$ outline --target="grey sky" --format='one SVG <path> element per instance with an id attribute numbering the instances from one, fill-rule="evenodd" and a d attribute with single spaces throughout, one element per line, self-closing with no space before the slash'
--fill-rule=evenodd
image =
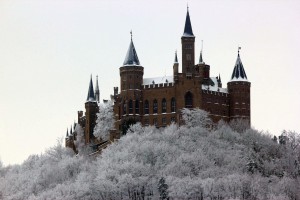
<path id="1" fill-rule="evenodd" d="M 38 154 L 55 143 L 57 138 L 65 136 L 66 130 L 77 118 L 77 110 L 83 110 L 88 88 L 90 74 L 99 75 L 101 99 L 108 99 L 115 86 L 119 86 L 119 68 L 123 63 L 130 40 L 130 30 L 133 30 L 133 39 L 141 65 L 144 65 L 144 78 L 171 74 L 175 50 L 178 50 L 179 63 L 181 63 L 181 43 L 180 38 L 183 32 L 186 13 L 186 1 L 176 0 L 129 1 L 33 0 L 22 1 L 12 0 L 1 0 L 0 5 L 0 120 L 0 157 L 5 164 L 20 163 L 31 154 Z M 196 57 L 198 61 L 202 40 L 204 40 L 203 58 L 205 62 L 211 66 L 211 76 L 217 76 L 220 72 L 224 87 L 230 78 L 237 55 L 237 47 L 241 46 L 241 58 L 249 80 L 252 82 L 251 93 L 252 124 L 254 128 L 278 135 L 284 129 L 300 131 L 299 115 L 300 111 L 300 82 L 299 75 L 300 61 L 299 57 L 300 47 L 300 1 L 259 0 L 245 1 L 230 0 L 226 1 L 206 1 L 188 0 L 193 31 L 196 38 Z"/>

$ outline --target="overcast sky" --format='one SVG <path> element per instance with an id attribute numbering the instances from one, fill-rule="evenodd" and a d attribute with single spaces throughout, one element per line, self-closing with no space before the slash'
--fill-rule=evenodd
<path id="1" fill-rule="evenodd" d="M 88 88 L 90 74 L 99 75 L 101 99 L 108 99 L 115 86 L 119 86 L 119 68 L 123 63 L 130 41 L 130 30 L 133 30 L 133 38 L 139 59 L 144 68 L 144 77 L 171 75 L 175 50 L 178 50 L 179 61 L 181 64 L 181 36 L 183 32 L 186 13 L 187 1 L 177 0 L 126 1 L 66 0 L 0 0 L 0 154 L 0 158 L 6 165 L 20 163 L 31 154 L 39 154 L 56 143 L 57 138 L 65 137 L 66 130 L 77 118 L 77 110 L 83 110 Z M 283 129 L 300 131 L 299 115 L 300 111 L 300 69 L 300 11 L 300 1 L 274 0 L 212 0 L 208 1 L 188 0 L 193 31 L 196 38 L 196 58 L 198 62 L 202 39 L 204 41 L 203 50 L 204 61 L 211 66 L 211 76 L 217 76 L 220 72 L 224 87 L 230 78 L 237 56 L 237 47 L 241 46 L 241 58 L 248 77 L 251 82 L 251 107 L 252 127 L 278 136 Z"/>

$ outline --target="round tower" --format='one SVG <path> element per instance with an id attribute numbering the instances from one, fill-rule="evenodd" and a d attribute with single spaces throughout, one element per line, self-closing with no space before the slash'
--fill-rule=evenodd
<path id="1" fill-rule="evenodd" d="M 87 98 L 85 105 L 86 112 L 85 113 L 86 118 L 85 121 L 85 144 L 89 144 L 95 137 L 94 138 L 93 132 L 96 122 L 97 117 L 97 113 L 99 112 L 98 104 L 95 97 L 93 86 L 92 78 L 91 76 L 89 87 Z"/>
<path id="2" fill-rule="evenodd" d="M 248 81 L 247 76 L 240 58 L 239 51 L 238 54 L 234 69 L 232 74 L 231 79 L 227 84 L 228 90 L 230 97 L 230 120 L 237 119 L 237 118 L 250 120 L 249 121 L 249 126 L 251 122 L 250 103 L 250 91 L 251 83 Z"/>
<path id="3" fill-rule="evenodd" d="M 121 118 L 121 122 L 122 126 L 127 126 L 126 124 L 130 122 L 131 123 L 135 122 L 140 121 L 140 115 L 142 112 L 142 95 L 141 88 L 142 90 L 143 80 L 144 68 L 140 64 L 133 42 L 131 34 L 131 39 L 129 47 L 123 64 L 120 68 L 120 85 L 121 89 L 120 94 L 120 99 L 119 106 Z M 124 134 L 124 129 L 127 128 L 122 128 Z"/>

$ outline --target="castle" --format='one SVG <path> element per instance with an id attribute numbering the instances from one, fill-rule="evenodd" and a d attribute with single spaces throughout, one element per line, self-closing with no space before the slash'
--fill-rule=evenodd
<path id="1" fill-rule="evenodd" d="M 210 66 L 203 61 L 201 49 L 199 61 L 195 64 L 195 41 L 188 9 L 183 34 L 181 38 L 182 49 L 181 68 L 181 74 L 179 71 L 179 64 L 176 52 L 173 67 L 173 75 L 153 78 L 144 78 L 144 67 L 140 64 L 136 50 L 133 43 L 132 36 L 129 47 L 123 65 L 119 68 L 120 72 L 120 92 L 118 87 L 114 87 L 114 93 L 112 96 L 115 119 L 115 130 L 111 130 L 114 137 L 119 137 L 125 133 L 130 124 L 139 122 L 144 126 L 152 125 L 158 127 L 164 127 L 173 122 L 180 123 L 181 119 L 181 109 L 186 108 L 199 108 L 207 111 L 214 122 L 221 120 L 228 121 L 238 118 L 242 118 L 251 121 L 250 108 L 250 90 L 251 84 L 248 80 L 238 50 L 238 54 L 231 78 L 226 87 L 222 87 L 221 75 L 210 77 Z M 96 81 L 96 89 L 93 88 L 92 77 L 89 86 L 87 99 L 85 103 L 85 117 L 82 111 L 78 111 L 78 123 L 84 128 L 85 142 L 87 144 L 91 143 L 95 138 L 93 134 L 96 118 L 96 114 L 99 110 L 98 106 L 100 95 L 98 83 L 98 78 Z M 75 136 L 67 134 L 66 146 L 71 146 Z"/>

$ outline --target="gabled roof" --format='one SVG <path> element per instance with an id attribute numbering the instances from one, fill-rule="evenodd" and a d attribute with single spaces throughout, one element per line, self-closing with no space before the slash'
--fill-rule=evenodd
<path id="1" fill-rule="evenodd" d="M 183 37 L 195 37 L 193 34 L 191 23 L 190 17 L 189 15 L 189 11 L 187 8 L 187 13 L 186 18 L 184 30 Z"/>
<path id="2" fill-rule="evenodd" d="M 87 100 L 85 101 L 90 102 L 94 102 L 95 100 L 95 96 L 93 87 L 92 76 L 91 77 L 88 91 Z"/>
<path id="3" fill-rule="evenodd" d="M 242 61 L 241 61 L 239 53 L 238 54 L 238 55 L 235 65 L 231 78 L 231 81 L 246 81 L 248 82 L 246 73 L 243 66 Z"/>
<path id="4" fill-rule="evenodd" d="M 140 64 L 135 48 L 131 37 L 131 41 L 126 55 L 125 59 L 123 63 L 124 66 L 129 65 L 140 65 Z"/>

